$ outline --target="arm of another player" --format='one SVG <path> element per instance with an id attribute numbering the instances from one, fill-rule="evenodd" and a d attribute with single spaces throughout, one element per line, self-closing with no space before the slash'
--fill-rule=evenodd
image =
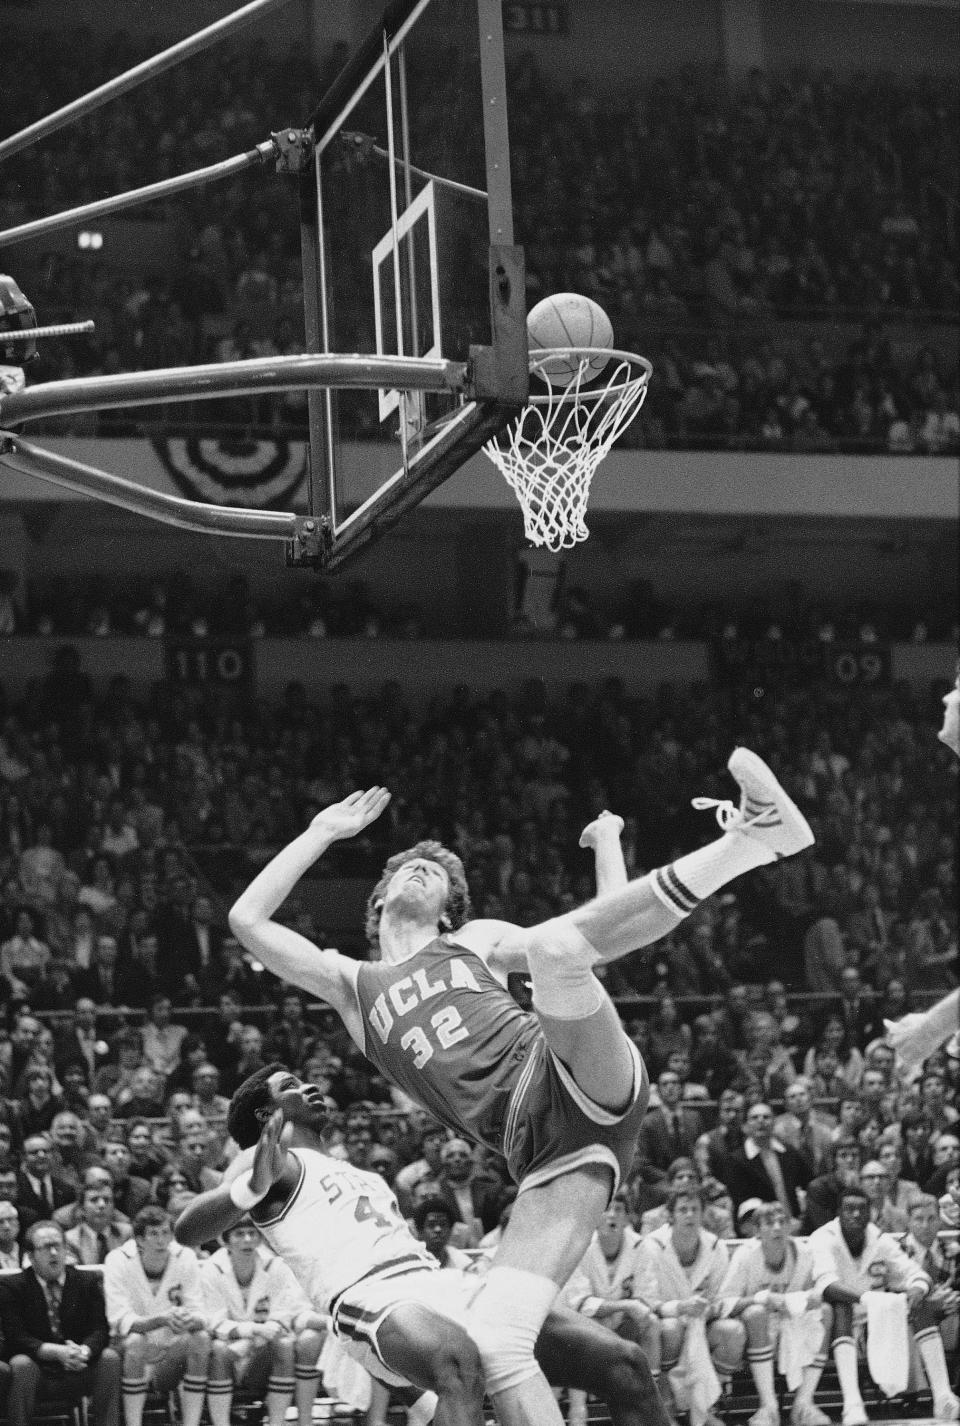
<path id="1" fill-rule="evenodd" d="M 391 794 L 381 787 L 373 787 L 364 792 L 356 792 L 320 812 L 305 831 L 273 858 L 241 895 L 229 913 L 230 928 L 241 943 L 278 977 L 321 998 L 340 1014 L 351 1037 L 363 1049 L 363 1032 L 356 1000 L 357 963 L 335 951 L 318 949 L 308 939 L 270 919 L 309 867 L 336 841 L 354 836 L 377 818 L 388 804 Z"/>
<path id="2" fill-rule="evenodd" d="M 455 934 L 457 941 L 465 945 L 486 962 L 492 973 L 503 979 L 511 973 L 527 970 L 528 930 L 504 921 L 494 920 L 478 920 L 469 923 Z M 620 839 L 624 824 L 621 817 L 605 811 L 584 828 L 579 841 L 579 846 L 593 848 L 598 895 L 619 890 L 627 884 L 628 879 Z"/>
<path id="3" fill-rule="evenodd" d="M 252 1206 L 267 1196 L 275 1184 L 287 1183 L 291 1193 L 298 1179 L 299 1166 L 281 1139 L 284 1122 L 282 1110 L 277 1109 L 265 1124 L 255 1148 L 242 1150 L 226 1169 L 223 1182 L 214 1189 L 201 1193 L 190 1202 L 177 1219 L 174 1229 L 176 1241 L 193 1248 L 221 1236 L 248 1214 Z"/>
<path id="4" fill-rule="evenodd" d="M 911 1013 L 894 1022 L 884 1020 L 887 1039 L 904 1063 L 911 1068 L 918 1067 L 941 1046 L 944 1040 L 956 1033 L 960 1025 L 960 988 L 954 990 L 925 1012 Z"/>

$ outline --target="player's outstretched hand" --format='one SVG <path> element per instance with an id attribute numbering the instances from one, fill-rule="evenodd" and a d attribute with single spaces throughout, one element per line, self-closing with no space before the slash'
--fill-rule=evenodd
<path id="1" fill-rule="evenodd" d="M 283 1174 L 289 1136 L 284 1134 L 285 1120 L 282 1108 L 277 1108 L 270 1116 L 263 1127 L 255 1152 L 251 1170 L 250 1189 L 259 1194 L 266 1194 L 272 1186 Z"/>
<path id="2" fill-rule="evenodd" d="M 325 808 L 313 819 L 312 826 L 321 828 L 335 840 L 353 837 L 381 815 L 391 799 L 391 793 L 383 787 L 375 786 L 363 791 L 354 792 L 341 801 Z"/>
<path id="3" fill-rule="evenodd" d="M 605 810 L 582 830 L 578 845 L 582 848 L 595 848 L 599 839 L 604 836 L 614 836 L 618 838 L 624 827 L 624 820 L 618 815 Z"/>

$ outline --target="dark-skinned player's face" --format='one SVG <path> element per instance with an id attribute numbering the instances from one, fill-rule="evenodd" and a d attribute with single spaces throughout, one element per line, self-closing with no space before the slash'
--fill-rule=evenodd
<path id="1" fill-rule="evenodd" d="M 844 1197 L 840 1203 L 838 1213 L 842 1233 L 847 1242 L 852 1245 L 862 1242 L 865 1236 L 870 1213 L 868 1200 L 858 1197 Z"/>
<path id="2" fill-rule="evenodd" d="M 298 1124 L 315 1132 L 320 1132 L 327 1122 L 328 1113 L 323 1092 L 317 1087 L 302 1080 L 288 1071 L 277 1071 L 269 1077 L 267 1082 L 273 1106 L 282 1108 L 286 1122 Z M 267 1119 L 272 1111 L 262 1111 L 263 1121 Z"/>

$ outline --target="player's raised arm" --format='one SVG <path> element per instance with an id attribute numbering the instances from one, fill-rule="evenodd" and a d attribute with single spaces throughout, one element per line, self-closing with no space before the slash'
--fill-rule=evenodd
<path id="1" fill-rule="evenodd" d="M 354 836 L 376 819 L 386 807 L 391 797 L 386 789 L 377 786 L 353 794 L 320 812 L 305 831 L 274 857 L 240 896 L 229 913 L 230 928 L 241 943 L 275 975 L 325 1000 L 340 1014 L 353 1038 L 362 1046 L 362 1035 L 353 990 L 356 978 L 356 963 L 334 951 L 321 951 L 306 938 L 271 919 L 306 871 L 334 842 Z"/>
<path id="2" fill-rule="evenodd" d="M 255 1149 L 243 1150 L 228 1166 L 223 1183 L 195 1197 L 175 1221 L 174 1232 L 178 1242 L 194 1248 L 219 1237 L 233 1227 L 276 1188 L 282 1195 L 285 1178 L 289 1192 L 297 1182 L 298 1166 L 282 1140 L 284 1121 L 282 1110 L 278 1109 L 270 1117 L 264 1127 Z"/>

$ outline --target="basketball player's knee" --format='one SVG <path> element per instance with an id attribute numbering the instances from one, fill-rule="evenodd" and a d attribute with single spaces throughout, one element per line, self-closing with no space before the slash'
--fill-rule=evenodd
<path id="1" fill-rule="evenodd" d="M 742 1314 L 741 1319 L 751 1339 L 767 1335 L 768 1317 L 766 1308 L 760 1304 L 754 1303 L 747 1307 Z"/>
<path id="2" fill-rule="evenodd" d="M 219 1380 L 228 1380 L 232 1378 L 233 1372 L 234 1356 L 229 1346 L 225 1341 L 217 1340 L 212 1345 L 208 1363 L 209 1371 Z"/>
<path id="3" fill-rule="evenodd" d="M 464 1333 L 457 1336 L 440 1342 L 433 1355 L 432 1364 L 435 1388 L 440 1396 L 461 1399 L 482 1398 L 484 1383 L 483 1366 L 479 1349 Z"/>
<path id="4" fill-rule="evenodd" d="M 557 1290 L 556 1284 L 545 1277 L 517 1269 L 493 1267 L 470 1304 L 468 1329 L 479 1350 L 485 1375 L 487 1391 L 492 1394 L 515 1387 L 539 1373 L 540 1369 L 534 1355 L 535 1344 Z"/>
<path id="5" fill-rule="evenodd" d="M 605 1371 L 602 1395 L 610 1407 L 641 1409 L 645 1401 L 651 1400 L 656 1393 L 656 1386 L 646 1357 L 642 1349 L 634 1342 L 621 1340 L 618 1352 Z"/>
<path id="6" fill-rule="evenodd" d="M 146 1361 L 146 1339 L 142 1334 L 132 1333 L 122 1339 L 121 1348 L 124 1364 L 128 1372 L 135 1368 L 142 1368 Z"/>
<path id="7" fill-rule="evenodd" d="M 568 917 L 558 917 L 544 923 L 532 931 L 528 946 L 527 958 L 532 983 L 534 1008 L 546 1015 L 558 1018 L 577 1018 L 595 1012 L 601 1003 L 600 987 L 591 970 L 598 958 L 594 948 Z"/>
<path id="8" fill-rule="evenodd" d="M 186 1339 L 187 1343 L 187 1359 L 188 1369 L 192 1374 L 204 1368 L 209 1359 L 212 1343 L 210 1335 L 206 1330 L 197 1330 L 189 1333 Z"/>
<path id="9" fill-rule="evenodd" d="M 728 1320 L 714 1323 L 709 1335 L 710 1343 L 716 1365 L 721 1369 L 736 1370 L 742 1361 L 746 1345 L 746 1328 L 740 1320 Z"/>
<path id="10" fill-rule="evenodd" d="M 297 1335 L 295 1343 L 295 1358 L 297 1365 L 315 1367 L 323 1344 L 323 1334 L 315 1328 L 302 1329 Z"/>

